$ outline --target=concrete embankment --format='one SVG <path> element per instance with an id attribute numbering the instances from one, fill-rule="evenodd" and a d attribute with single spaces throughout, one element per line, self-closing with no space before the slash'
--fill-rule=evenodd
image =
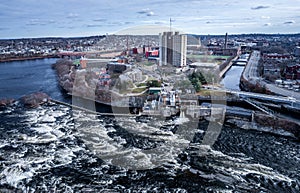
<path id="1" fill-rule="evenodd" d="M 77 110 L 85 111 L 85 112 L 98 115 L 111 116 L 130 116 L 128 117 L 136 116 L 136 115 L 128 113 L 106 113 L 98 112 L 97 113 L 96 108 L 91 110 L 92 109 L 85 108 L 87 107 L 82 107 L 75 105 L 67 103 L 53 99 L 50 99 L 50 101 L 56 104 L 63 105 L 71 108 Z"/>
<path id="2" fill-rule="evenodd" d="M 293 138 L 300 141 L 300 127 L 299 123 L 289 120 L 271 116 L 257 112 L 253 112 L 252 122 L 239 119 L 228 119 L 225 124 L 227 124 L 248 130 L 256 130 L 262 132 L 271 133 L 277 135 L 289 137 Z"/>
<path id="3" fill-rule="evenodd" d="M 221 65 L 220 64 L 219 71 L 220 69 L 219 76 L 220 78 L 224 77 L 224 76 L 226 73 L 232 66 L 234 62 L 232 61 L 234 61 L 239 57 L 237 56 L 233 57 L 230 58 Z"/>
<path id="4" fill-rule="evenodd" d="M 254 114 L 254 121 L 260 125 L 264 127 L 270 127 L 275 130 L 283 130 L 292 133 L 299 141 L 300 139 L 300 127 L 299 123 L 294 122 L 289 120 L 276 117 L 272 117 L 264 114 Z"/>

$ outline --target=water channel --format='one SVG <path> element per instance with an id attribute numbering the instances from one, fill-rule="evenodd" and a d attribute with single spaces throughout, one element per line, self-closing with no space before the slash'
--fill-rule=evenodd
<path id="1" fill-rule="evenodd" d="M 232 90 L 236 90 L 240 91 L 239 82 L 240 84 L 240 77 L 244 69 L 244 66 L 232 66 L 225 74 L 224 78 L 220 81 L 221 85 L 224 85 L 224 88 Z"/>

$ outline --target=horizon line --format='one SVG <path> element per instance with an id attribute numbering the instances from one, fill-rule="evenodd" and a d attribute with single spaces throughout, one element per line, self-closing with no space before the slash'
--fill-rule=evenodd
<path id="1" fill-rule="evenodd" d="M 88 38 L 100 36 L 159 36 L 159 34 L 146 34 L 148 35 L 142 34 L 101 34 L 103 35 L 97 34 L 99 35 L 76 36 L 50 36 L 32 37 L 25 37 L 7 38 L 0 38 L 0 41 L 7 40 L 13 40 L 32 39 L 41 39 L 54 38 L 58 39 L 79 38 Z M 236 33 L 230 34 L 228 32 L 228 36 L 233 36 L 252 35 L 273 35 L 271 36 L 280 35 L 300 35 L 300 33 L 239 33 L 241 34 Z M 183 33 L 187 35 L 206 36 L 222 36 L 226 34 L 226 32 L 223 34 L 203 34 L 187 33 Z"/>

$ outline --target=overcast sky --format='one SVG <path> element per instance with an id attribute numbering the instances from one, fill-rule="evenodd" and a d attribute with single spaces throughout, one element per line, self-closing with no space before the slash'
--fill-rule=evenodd
<path id="1" fill-rule="evenodd" d="M 187 33 L 204 34 L 223 34 L 227 32 L 230 34 L 253 33 L 300 33 L 300 0 L 274 0 L 270 1 L 254 0 L 200 0 L 196 1 L 190 0 L 126 0 L 128 1 L 120 0 L 54 0 L 6 0 L 1 2 L 0 7 L 0 38 L 10 38 L 62 36 L 64 37 L 77 36 L 85 36 L 109 34 L 114 34 L 125 29 L 135 29 L 144 25 L 161 26 L 159 25 L 169 26 L 169 21 L 172 17 L 172 26 Z M 144 31 L 138 30 L 133 30 L 134 33 L 157 33 L 147 26 Z"/>

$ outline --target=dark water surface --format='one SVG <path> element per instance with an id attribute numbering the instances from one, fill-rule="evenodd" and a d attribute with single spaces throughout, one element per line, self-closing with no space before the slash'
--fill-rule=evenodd
<path id="1" fill-rule="evenodd" d="M 58 86 L 55 71 L 51 67 L 52 64 L 56 62 L 57 58 L 46 58 L 44 59 L 40 59 L 20 61 L 4 62 L 0 62 L 0 98 L 13 98 L 17 99 L 24 95 L 29 94 L 33 92 L 41 91 L 46 93 L 53 98 L 59 100 L 65 100 Z"/>

